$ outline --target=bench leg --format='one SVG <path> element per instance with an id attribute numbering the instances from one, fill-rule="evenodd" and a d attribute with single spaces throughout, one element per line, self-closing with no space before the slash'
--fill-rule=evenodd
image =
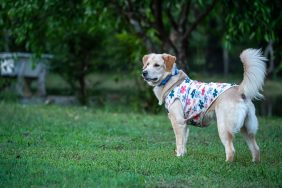
<path id="1" fill-rule="evenodd" d="M 45 79 L 46 75 L 46 71 L 42 71 L 39 75 L 38 80 L 38 86 L 37 84 L 38 90 L 38 94 L 41 98 L 42 97 L 46 96 Z"/>

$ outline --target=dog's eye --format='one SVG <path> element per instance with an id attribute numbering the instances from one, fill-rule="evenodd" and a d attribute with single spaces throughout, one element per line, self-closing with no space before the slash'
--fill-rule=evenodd
<path id="1" fill-rule="evenodd" d="M 161 65 L 157 64 L 154 64 L 154 67 L 159 67 Z"/>

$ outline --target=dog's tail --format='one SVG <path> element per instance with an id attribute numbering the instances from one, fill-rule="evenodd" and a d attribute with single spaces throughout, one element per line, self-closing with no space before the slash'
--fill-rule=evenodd
<path id="1" fill-rule="evenodd" d="M 241 53 L 240 57 L 243 64 L 244 70 L 244 75 L 243 80 L 240 84 L 239 86 L 239 90 L 244 94 L 246 98 L 253 99 L 259 99 L 263 98 L 263 96 L 260 92 L 264 83 L 264 81 L 266 74 L 266 66 L 265 62 L 267 59 L 262 55 L 262 51 L 257 49 L 246 49 Z"/>

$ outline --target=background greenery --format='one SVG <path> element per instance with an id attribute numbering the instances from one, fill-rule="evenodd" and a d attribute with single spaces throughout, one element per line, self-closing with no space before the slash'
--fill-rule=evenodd
<path id="1" fill-rule="evenodd" d="M 191 76 L 195 73 L 202 74 L 207 72 L 209 76 L 213 74 L 242 74 L 242 68 L 238 58 L 241 51 L 246 48 L 260 48 L 265 49 L 270 43 L 273 50 L 273 63 L 268 64 L 269 79 L 277 79 L 281 76 L 282 64 L 281 25 L 282 17 L 280 9 L 282 1 L 276 0 L 272 1 L 262 0 L 251 1 L 247 0 L 232 1 L 226 0 L 183 0 L 179 1 L 163 0 L 142 1 L 130 0 L 96 1 L 82 0 L 74 1 L 46 0 L 1 0 L 0 5 L 0 33 L 2 40 L 0 40 L 0 51 L 19 52 L 32 52 L 36 54 L 47 53 L 53 54 L 55 58 L 51 63 L 51 72 L 59 74 L 69 86 L 71 93 L 76 95 L 82 104 L 89 104 L 89 89 L 95 89 L 96 84 L 89 84 L 89 75 L 94 75 L 101 72 L 110 74 L 114 73 L 131 76 L 140 94 L 134 98 L 137 103 L 145 99 L 151 106 L 155 106 L 155 100 L 151 92 L 145 87 L 140 76 L 142 55 L 150 52 L 169 53 L 176 55 L 178 66 L 186 71 Z M 9 81 L 1 79 L 0 87 L 4 88 Z M 145 107 L 139 104 L 139 108 Z"/>

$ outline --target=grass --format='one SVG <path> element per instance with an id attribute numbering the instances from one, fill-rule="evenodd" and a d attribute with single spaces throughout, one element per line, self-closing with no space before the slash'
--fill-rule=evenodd
<path id="1" fill-rule="evenodd" d="M 224 149 L 217 135 L 217 130 L 214 124 L 205 129 L 191 127 L 188 145 L 188 155 L 182 158 L 175 157 L 173 151 L 175 147 L 173 131 L 166 115 L 152 115 L 132 113 L 118 113 L 83 107 L 65 107 L 36 105 L 28 106 L 0 102 L 0 187 L 228 187 L 282 187 L 282 170 L 282 137 L 282 118 L 260 118 L 260 128 L 257 139 L 261 149 L 262 162 L 258 164 L 251 163 L 251 156 L 241 136 L 237 135 L 235 142 L 236 153 L 235 162 L 231 163 L 224 162 L 225 158 Z"/>

